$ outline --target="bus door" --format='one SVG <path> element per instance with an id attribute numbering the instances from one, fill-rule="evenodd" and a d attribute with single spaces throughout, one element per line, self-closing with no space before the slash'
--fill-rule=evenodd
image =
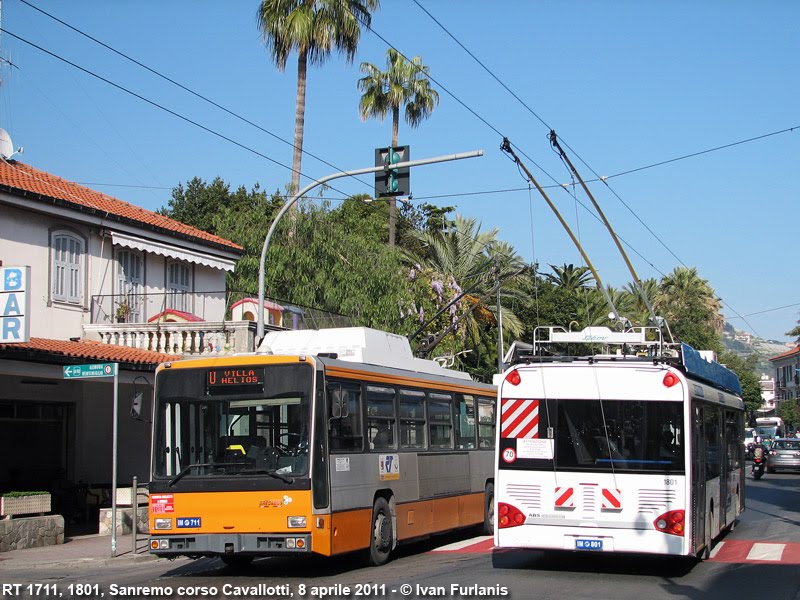
<path id="1" fill-rule="evenodd" d="M 704 423 L 702 407 L 699 403 L 692 401 L 692 417 L 693 422 L 692 431 L 692 469 L 691 482 L 693 513 L 693 538 L 695 551 L 705 540 L 706 518 L 705 512 L 706 498 L 706 475 L 705 466 L 706 462 L 704 438 Z"/>

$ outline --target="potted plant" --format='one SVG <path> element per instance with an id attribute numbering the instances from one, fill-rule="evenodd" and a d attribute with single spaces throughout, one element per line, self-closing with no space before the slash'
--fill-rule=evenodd
<path id="1" fill-rule="evenodd" d="M 131 312 L 131 307 L 126 298 L 123 298 L 121 301 L 117 302 L 115 313 L 115 318 L 118 323 L 125 323 L 127 320 Z"/>

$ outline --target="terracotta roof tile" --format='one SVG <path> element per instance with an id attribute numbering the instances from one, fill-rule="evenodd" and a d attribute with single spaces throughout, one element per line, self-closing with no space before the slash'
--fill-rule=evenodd
<path id="1" fill-rule="evenodd" d="M 238 244 L 153 212 L 37 169 L 18 161 L 0 161 L 0 186 L 5 186 L 12 190 L 18 190 L 60 200 L 162 229 L 226 247 L 229 249 L 241 251 L 242 247 Z"/>
<path id="2" fill-rule="evenodd" d="M 795 354 L 800 354 L 800 346 L 791 349 L 785 352 L 775 356 L 769 358 L 770 361 L 772 361 L 791 356 Z"/>
<path id="3" fill-rule="evenodd" d="M 90 340 L 68 341 L 32 337 L 28 343 L 0 344 L 0 358 L 9 358 L 9 354 L 15 354 L 19 352 L 36 352 L 53 355 L 60 355 L 65 357 L 82 359 L 148 365 L 156 365 L 162 362 L 181 360 L 179 356 L 121 346 L 112 345 Z"/>

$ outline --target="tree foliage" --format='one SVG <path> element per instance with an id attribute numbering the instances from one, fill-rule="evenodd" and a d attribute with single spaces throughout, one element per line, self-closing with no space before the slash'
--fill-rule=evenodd
<path id="1" fill-rule="evenodd" d="M 589 269 L 568 264 L 550 266 L 545 274 L 524 265 L 512 246 L 498 239 L 497 229 L 484 230 L 474 219 L 452 214 L 452 207 L 438 207 L 428 204 L 404 205 L 398 224 L 398 247 L 386 246 L 388 203 L 363 196 L 351 198 L 334 207 L 323 201 L 301 200 L 294 223 L 279 224 L 266 257 L 266 296 L 349 316 L 354 323 L 409 335 L 425 324 L 418 341 L 445 332 L 433 355 L 455 357 L 455 364 L 488 381 L 497 368 L 497 277 L 502 281 L 500 297 L 506 349 L 514 339 L 532 340 L 535 327 L 553 325 L 576 329 L 593 325 L 616 326 L 607 318 L 610 309 L 603 294 L 593 286 Z M 227 281 L 228 290 L 254 295 L 258 288 L 258 270 L 264 237 L 286 197 L 277 191 L 269 195 L 257 184 L 249 191 L 242 187 L 233 190 L 219 178 L 208 183 L 196 178 L 176 187 L 163 214 L 242 245 L 245 251 Z M 716 350 L 721 358 L 739 376 L 748 407 L 754 411 L 762 404 L 754 360 L 721 351 L 719 301 L 710 285 L 695 270 L 681 267 L 659 280 L 645 280 L 643 284 L 651 304 L 666 318 L 676 338 L 702 350 Z M 623 288 L 605 288 L 615 307 L 635 325 L 646 324 L 650 316 L 638 290 L 631 284 Z M 294 241 L 289 244 L 289 228 L 295 228 Z M 442 315 L 431 319 L 443 307 Z"/>

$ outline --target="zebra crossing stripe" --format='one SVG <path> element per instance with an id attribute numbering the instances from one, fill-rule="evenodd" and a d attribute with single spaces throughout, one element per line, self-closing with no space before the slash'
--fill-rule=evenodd
<path id="1" fill-rule="evenodd" d="M 747 556 L 747 560 L 760 561 L 781 561 L 782 556 L 786 545 L 781 543 L 754 543 L 751 548 Z"/>

